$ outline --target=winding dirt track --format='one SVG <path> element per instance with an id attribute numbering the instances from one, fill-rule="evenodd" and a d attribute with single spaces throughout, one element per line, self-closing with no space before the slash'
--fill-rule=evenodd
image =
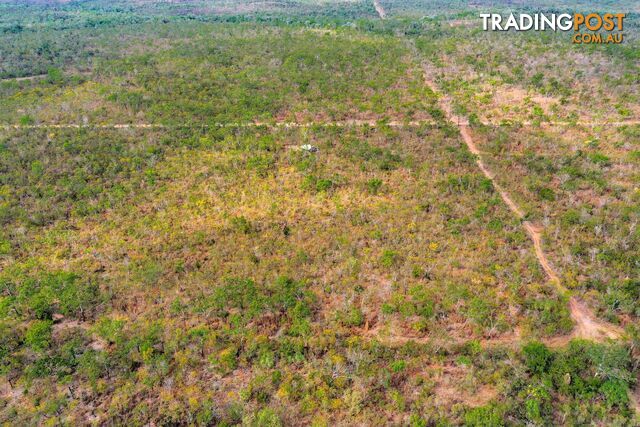
<path id="1" fill-rule="evenodd" d="M 551 281 L 561 294 L 568 293 L 555 269 L 550 262 L 543 248 L 542 241 L 543 228 L 527 220 L 524 220 L 525 214 L 513 200 L 504 188 L 496 181 L 494 173 L 484 164 L 481 153 L 473 139 L 467 119 L 454 115 L 451 105 L 451 99 L 447 96 L 443 96 L 433 79 L 434 70 L 428 63 L 422 62 L 424 82 L 438 98 L 439 106 L 443 111 L 448 121 L 458 127 L 461 135 L 470 152 L 475 155 L 477 165 L 482 172 L 492 183 L 494 187 L 506 205 L 522 222 L 523 227 L 532 241 L 534 247 L 534 251 L 539 263 Z M 569 300 L 569 307 L 572 319 L 575 324 L 573 332 L 567 337 L 562 337 L 554 341 L 567 341 L 572 338 L 582 338 L 600 341 L 619 338 L 623 336 L 623 329 L 617 326 L 597 319 L 586 305 L 575 296 L 571 296 Z M 416 57 L 421 57 L 416 47 L 411 41 L 406 41 Z"/>
<path id="2" fill-rule="evenodd" d="M 374 6 L 378 14 L 381 19 L 385 19 L 386 17 L 386 13 L 384 9 L 380 3 L 379 0 L 374 0 Z"/>
<path id="3" fill-rule="evenodd" d="M 504 189 L 496 182 L 494 175 L 484 164 L 481 153 L 474 141 L 467 121 L 462 121 L 453 114 L 450 101 L 442 96 L 430 73 L 431 68 L 423 62 L 423 76 L 426 84 L 439 98 L 439 103 L 447 119 L 458 127 L 461 135 L 470 152 L 476 156 L 476 163 L 484 175 L 493 183 L 494 187 L 510 210 L 520 219 L 525 230 L 533 242 L 535 254 L 541 266 L 551 281 L 562 294 L 567 292 L 558 275 L 548 260 L 542 246 L 542 229 L 525 220 L 523 212 Z M 571 335 L 545 340 L 549 346 L 564 346 L 571 338 L 584 338 L 599 341 L 607 339 L 616 339 L 623 336 L 623 330 L 619 327 L 596 319 L 590 309 L 575 297 L 571 296 L 569 300 L 569 309 L 575 325 Z M 628 395 L 632 406 L 636 413 L 640 413 L 640 389 L 633 391 L 629 390 Z M 374 0 L 374 4 L 381 19 L 385 19 L 385 12 L 378 0 Z M 501 342 L 501 344 L 514 344 L 521 340 L 517 332 L 509 342 Z M 417 58 L 421 57 L 415 46 L 408 38 L 407 41 Z"/>
<path id="4" fill-rule="evenodd" d="M 475 155 L 478 167 L 487 178 L 492 181 L 494 187 L 510 210 L 522 221 L 523 227 L 532 241 L 537 259 L 550 280 L 561 293 L 567 293 L 567 289 L 563 286 L 559 276 L 548 259 L 542 245 L 542 228 L 524 219 L 524 213 L 499 183 L 495 181 L 495 176 L 484 164 L 481 153 L 474 141 L 467 121 L 453 114 L 450 99 L 441 95 L 431 76 L 431 69 L 427 64 L 423 64 L 425 82 L 430 89 L 439 96 L 439 106 L 444 112 L 447 119 L 452 123 L 457 126 L 464 141 L 471 153 Z M 572 295 L 569 300 L 569 308 L 575 326 L 571 335 L 564 339 L 577 338 L 584 338 L 596 341 L 602 341 L 606 339 L 613 339 L 621 337 L 623 333 L 621 328 L 597 319 L 586 305 Z"/>

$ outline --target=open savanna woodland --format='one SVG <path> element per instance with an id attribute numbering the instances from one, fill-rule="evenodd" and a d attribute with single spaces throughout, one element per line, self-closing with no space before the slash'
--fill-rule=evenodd
<path id="1" fill-rule="evenodd" d="M 8 426 L 457 426 L 640 425 L 640 5 L 635 1 L 290 0 L 269 2 L 244 0 L 126 1 L 0 0 L 0 424 Z M 573 44 L 571 32 L 483 32 L 480 13 L 626 13 L 623 44 Z"/>

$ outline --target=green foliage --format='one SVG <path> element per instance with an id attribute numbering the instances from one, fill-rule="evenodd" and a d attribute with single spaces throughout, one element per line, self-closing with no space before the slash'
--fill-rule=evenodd
<path id="1" fill-rule="evenodd" d="M 314 175 L 307 175 L 304 179 L 302 186 L 305 189 L 310 191 L 319 193 L 323 192 L 327 192 L 334 188 L 336 185 L 331 179 L 325 178 L 321 178 Z"/>
<path id="2" fill-rule="evenodd" d="M 25 344 L 35 351 L 44 351 L 51 345 L 52 327 L 52 322 L 49 320 L 34 320 L 25 333 Z"/>
<path id="3" fill-rule="evenodd" d="M 47 70 L 47 82 L 51 84 L 58 84 L 64 81 L 64 75 L 61 69 L 55 68 L 52 67 Z"/>
<path id="4" fill-rule="evenodd" d="M 127 193 L 138 187 L 137 183 L 146 178 L 143 172 L 155 163 L 162 151 L 160 142 L 149 135 L 140 138 L 108 130 L 63 130 L 53 133 L 37 130 L 12 134 L 4 139 L 5 150 L 0 158 L 0 167 L 4 172 L 0 177 L 0 188 L 7 186 L 14 189 L 9 197 L 4 199 L 5 213 L 0 210 L 0 220 L 5 224 L 16 220 L 27 224 L 45 225 L 72 215 L 86 216 L 120 204 Z M 25 169 L 31 172 L 25 175 Z"/>
<path id="5" fill-rule="evenodd" d="M 530 371 L 535 374 L 541 374 L 546 373 L 552 360 L 552 352 L 542 343 L 535 341 L 525 345 L 522 350 L 525 357 L 525 363 Z"/>
<path id="6" fill-rule="evenodd" d="M 594 163 L 603 166 L 608 166 L 612 163 L 609 157 L 601 153 L 593 153 L 589 155 L 589 159 Z"/>
<path id="7" fill-rule="evenodd" d="M 360 309 L 355 306 L 347 311 L 344 317 L 344 324 L 348 326 L 358 327 L 363 325 L 365 320 L 364 315 Z"/>
<path id="8" fill-rule="evenodd" d="M 342 147 L 341 147 L 345 155 L 351 157 L 355 160 L 366 162 L 367 164 L 371 164 L 380 170 L 385 171 L 393 170 L 400 166 L 403 160 L 400 155 L 389 148 L 382 148 L 361 140 L 353 138 L 343 141 Z"/>
<path id="9" fill-rule="evenodd" d="M 625 407 L 629 401 L 629 387 L 627 382 L 617 379 L 609 379 L 603 383 L 599 390 L 605 398 L 608 405 L 612 406 Z"/>
<path id="10" fill-rule="evenodd" d="M 0 375 L 7 375 L 19 363 L 19 359 L 16 354 L 20 347 L 22 337 L 20 335 L 14 324 L 10 322 L 2 321 L 0 324 Z"/>
<path id="11" fill-rule="evenodd" d="M 525 415 L 528 421 L 537 424 L 543 424 L 550 411 L 550 396 L 548 384 L 544 383 L 540 384 L 530 384 L 523 393 L 525 400 Z"/>
<path id="12" fill-rule="evenodd" d="M 97 323 L 95 328 L 98 335 L 110 343 L 121 343 L 124 338 L 124 333 L 125 321 L 120 319 L 114 319 L 103 317 Z"/>
<path id="13" fill-rule="evenodd" d="M 543 82 L 544 78 L 544 74 L 541 72 L 537 72 L 539 73 L 534 74 L 531 79 L 531 84 L 534 86 L 539 88 L 542 87 Z"/>
<path id="14" fill-rule="evenodd" d="M 390 268 L 394 266 L 399 260 L 399 256 L 398 252 L 390 249 L 385 249 L 382 253 L 379 260 L 380 265 L 386 268 Z"/>
<path id="15" fill-rule="evenodd" d="M 569 393 L 575 396 L 579 396 L 598 391 L 604 382 L 610 379 L 620 381 L 626 385 L 630 380 L 629 364 L 630 360 L 628 352 L 623 346 L 606 346 L 595 344 L 585 341 L 572 341 L 566 350 L 557 355 L 550 369 L 555 386 L 565 393 Z"/>
<path id="16" fill-rule="evenodd" d="M 238 365 L 238 349 L 232 346 L 219 351 L 215 358 L 211 358 L 211 361 L 214 366 L 223 373 L 228 373 L 234 370 Z"/>
<path id="17" fill-rule="evenodd" d="M 35 123 L 35 119 L 32 116 L 26 115 L 20 117 L 19 124 L 23 126 L 27 126 L 32 125 Z"/>
<path id="18" fill-rule="evenodd" d="M 406 362 L 402 360 L 396 360 L 391 363 L 390 367 L 392 372 L 397 373 L 404 371 L 406 368 Z"/>
<path id="19" fill-rule="evenodd" d="M 59 313 L 66 317 L 84 319 L 92 315 L 94 310 L 100 299 L 100 292 L 98 286 L 90 281 L 83 281 L 77 274 L 69 272 L 43 273 L 35 276 L 20 278 L 16 283 L 8 278 L 4 278 L 6 287 L 12 289 L 12 296 L 5 300 L 5 309 L 8 315 L 12 315 L 20 317 L 27 316 L 38 319 L 51 319 L 54 313 Z"/>
<path id="20" fill-rule="evenodd" d="M 226 279 L 222 285 L 218 286 L 210 297 L 206 298 L 198 309 L 202 311 L 213 310 L 216 315 L 227 320 L 236 326 L 241 327 L 253 319 L 265 313 L 277 313 L 280 321 L 289 323 L 289 333 L 293 335 L 306 335 L 310 332 L 307 319 L 311 316 L 315 299 L 313 294 L 305 289 L 305 284 L 285 277 L 280 277 L 268 286 L 261 286 L 252 280 L 232 278 Z"/>
<path id="21" fill-rule="evenodd" d="M 573 328 L 566 298 L 544 282 L 528 237 L 476 165 L 454 125 L 443 122 L 445 112 L 423 80 L 423 59 L 437 67 L 434 76 L 457 114 L 468 116 L 486 167 L 535 224 L 545 224 L 543 248 L 576 294 L 586 293 L 595 313 L 633 325 L 638 301 L 635 175 L 638 126 L 573 127 L 575 105 L 584 115 L 630 116 L 636 103 L 637 65 L 628 60 L 635 47 L 602 50 L 597 58 L 602 77 L 582 68 L 570 76 L 554 67 L 553 60 L 588 60 L 596 48 L 573 52 L 560 33 L 521 37 L 478 32 L 470 23 L 478 16 L 459 0 L 444 7 L 431 1 L 382 2 L 390 19 L 378 20 L 371 1 L 340 2 L 299 0 L 242 5 L 236 1 L 129 4 L 101 0 L 48 5 L 10 3 L 0 6 L 0 77 L 35 76 L 31 79 L 0 81 L 0 121 L 6 124 L 87 123 L 87 127 L 0 129 L 0 375 L 6 392 L 0 400 L 0 423 L 14 425 L 95 423 L 133 425 L 281 425 L 286 423 L 452 425 L 623 425 L 632 423 L 628 392 L 636 385 L 635 346 L 573 342 L 565 348 L 549 349 L 535 341 L 519 350 L 508 344 L 515 329 L 530 337 L 563 335 Z M 475 392 L 491 394 L 488 404 L 469 409 Z M 365 118 L 377 125 L 312 125 Z M 243 125 L 275 121 L 309 123 L 301 127 Z M 514 125 L 487 126 L 484 118 L 514 120 Z M 148 123 L 162 126 L 108 128 L 113 123 Z M 402 126 L 406 120 L 432 120 L 434 124 Z M 292 149 L 308 144 L 321 148 L 316 153 Z M 570 125 L 535 126 L 544 119 Z M 526 63 L 525 52 L 537 52 L 537 61 Z M 398 11 L 411 12 L 416 19 L 393 16 Z M 472 55 L 464 40 L 477 42 Z M 486 338 L 506 345 L 484 345 Z M 584 96 L 596 90 L 608 96 Z"/>
<path id="22" fill-rule="evenodd" d="M 553 190 L 549 188 L 539 188 L 538 193 L 539 197 L 543 200 L 551 201 L 555 201 L 556 197 Z"/>
<path id="23" fill-rule="evenodd" d="M 576 225 L 580 223 L 580 213 L 575 210 L 570 210 L 566 212 L 565 212 L 562 218 L 563 223 L 568 226 L 572 225 Z"/>
<path id="24" fill-rule="evenodd" d="M 251 427 L 280 427 L 283 425 L 279 417 L 273 410 L 268 408 L 265 408 L 260 410 L 256 413 L 243 418 L 243 423 L 241 424 Z"/>
<path id="25" fill-rule="evenodd" d="M 446 182 L 440 182 L 440 187 L 454 193 L 456 192 L 475 191 L 486 193 L 491 193 L 494 191 L 492 182 L 489 180 L 478 175 L 472 175 L 466 174 L 461 176 L 455 175 L 448 175 Z"/>
<path id="26" fill-rule="evenodd" d="M 247 167 L 250 169 L 255 170 L 258 175 L 263 177 L 267 175 L 271 169 L 273 169 L 275 162 L 272 156 L 266 155 L 258 155 L 250 157 L 247 161 Z"/>
<path id="27" fill-rule="evenodd" d="M 431 318 L 434 314 L 434 310 L 435 306 L 433 296 L 428 292 L 425 287 L 419 285 L 415 285 L 410 288 L 409 292 L 410 300 L 413 305 L 413 312 L 417 315 L 421 316 L 427 319 Z"/>
<path id="28" fill-rule="evenodd" d="M 529 311 L 529 316 L 531 323 L 530 329 L 542 335 L 552 335 L 558 333 L 564 333 L 570 331 L 573 325 L 567 305 L 566 298 L 557 297 L 555 298 L 545 297 L 541 298 L 527 299 L 524 303 L 525 308 Z"/>
<path id="29" fill-rule="evenodd" d="M 487 326 L 491 325 L 494 321 L 496 313 L 496 309 L 493 305 L 492 302 L 487 300 L 480 297 L 473 297 L 469 303 L 469 306 L 466 314 L 478 324 L 482 326 Z"/>
<path id="30" fill-rule="evenodd" d="M 505 425 L 501 408 L 493 404 L 488 404 L 490 405 L 473 408 L 466 412 L 465 417 L 465 425 L 481 427 L 496 427 Z"/>
<path id="31" fill-rule="evenodd" d="M 374 195 L 378 193 L 383 184 L 382 180 L 381 180 L 377 178 L 373 178 L 373 179 L 368 180 L 366 184 L 369 192 L 370 193 Z"/>
<path id="32" fill-rule="evenodd" d="M 6 255 L 10 254 L 12 249 L 10 240 L 2 239 L 0 236 L 0 255 Z"/>
<path id="33" fill-rule="evenodd" d="M 133 113 L 137 113 L 143 110 L 149 106 L 149 103 L 142 92 L 129 91 L 126 90 L 114 93 L 107 97 L 107 100 L 118 103 L 124 107 L 131 110 Z"/>
<path id="34" fill-rule="evenodd" d="M 249 234 L 254 231 L 254 228 L 247 218 L 243 216 L 233 217 L 231 220 L 231 224 L 234 229 L 244 234 Z"/>

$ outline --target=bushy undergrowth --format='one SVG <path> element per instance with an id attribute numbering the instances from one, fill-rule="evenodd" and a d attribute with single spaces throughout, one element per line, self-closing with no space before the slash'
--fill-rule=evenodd
<path id="1" fill-rule="evenodd" d="M 438 81 L 453 97 L 457 109 L 470 113 L 473 132 L 487 138 L 482 147 L 487 163 L 531 219 L 549 228 L 545 239 L 568 287 L 599 307 L 602 315 L 625 320 L 632 333 L 636 314 L 636 198 L 623 172 L 638 163 L 635 126 L 609 132 L 580 133 L 580 149 L 561 143 L 552 153 L 545 149 L 563 139 L 538 128 L 526 133 L 519 125 L 485 128 L 479 119 L 497 111 L 481 85 L 520 85 L 534 97 L 501 119 L 526 118 L 537 124 L 555 117 L 573 120 L 571 106 L 581 90 L 554 71 L 545 72 L 549 58 L 525 68 L 512 64 L 527 47 L 546 48 L 527 37 L 512 56 L 484 43 L 484 55 L 472 55 L 467 48 L 479 35 L 460 26 L 469 15 L 459 14 L 451 25 L 437 17 L 414 20 L 359 20 L 376 14 L 370 2 L 299 2 L 256 4 L 241 17 L 227 13 L 238 2 L 109 4 L 0 5 L 0 75 L 8 77 L 47 73 L 38 79 L 0 82 L 0 119 L 8 124 L 87 123 L 88 128 L 0 130 L 0 422 L 9 424 L 244 425 L 534 425 L 631 424 L 638 342 L 598 344 L 578 340 L 550 348 L 540 342 L 559 343 L 572 327 L 567 298 L 547 281 L 525 232 L 479 169 L 454 126 L 446 124 L 434 93 L 424 85 L 421 64 L 401 37 L 416 37 L 416 46 L 438 66 L 461 67 Z M 621 84 L 613 93 L 612 111 L 624 117 L 634 104 L 632 65 L 620 52 L 608 52 L 622 62 L 621 75 L 599 87 Z M 320 122 L 303 128 L 217 127 L 217 122 L 277 121 Z M 323 126 L 330 122 L 352 119 L 376 120 L 376 126 Z M 99 128 L 114 123 L 165 123 L 157 128 Z M 436 125 L 398 127 L 404 120 L 436 120 Z M 403 2 L 395 10 L 431 8 L 434 4 Z M 558 107 L 547 108 L 538 96 L 563 98 Z"/>

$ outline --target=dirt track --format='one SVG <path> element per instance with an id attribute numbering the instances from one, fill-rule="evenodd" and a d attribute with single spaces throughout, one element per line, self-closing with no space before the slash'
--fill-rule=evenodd
<path id="1" fill-rule="evenodd" d="M 386 13 L 384 9 L 380 3 L 379 0 L 374 0 L 374 6 L 378 14 L 381 19 L 385 19 L 386 17 Z"/>
<path id="2" fill-rule="evenodd" d="M 28 125 L 12 124 L 0 124 L 0 130 L 20 129 L 146 129 L 193 128 L 213 128 L 217 127 L 236 128 L 250 128 L 254 127 L 281 128 L 334 127 L 365 126 L 377 127 L 383 125 L 400 128 L 407 127 L 418 127 L 427 125 L 437 127 L 442 125 L 441 121 L 428 120 L 416 121 L 401 121 L 397 120 L 385 121 L 357 119 L 339 121 L 305 122 L 231 122 L 194 125 L 166 125 L 154 123 L 131 123 L 109 124 L 85 124 L 63 123 L 55 124 L 45 123 Z M 583 122 L 583 126 L 624 126 L 640 124 L 640 121 L 626 121 L 622 122 Z M 469 133 L 468 121 L 460 120 L 457 125 L 463 135 Z M 562 122 L 545 122 L 541 126 L 569 125 Z M 499 126 L 498 124 L 491 122 L 481 122 L 487 126 Z M 476 148 L 473 153 L 478 155 L 483 154 Z M 490 173 L 482 164 L 483 172 Z M 524 125 L 532 125 L 525 123 L 520 123 Z M 513 208 L 518 208 L 513 204 Z"/>
<path id="3" fill-rule="evenodd" d="M 456 116 L 452 111 L 450 99 L 445 96 L 440 96 L 439 101 L 440 108 L 444 111 L 446 118 L 458 127 L 461 135 L 470 152 L 476 156 L 476 163 L 484 175 L 493 183 L 494 187 L 508 207 L 519 219 L 523 220 L 522 225 L 533 243 L 536 257 L 549 279 L 558 289 L 562 293 L 567 293 L 567 289 L 562 284 L 559 276 L 547 258 L 542 245 L 542 228 L 528 221 L 524 221 L 524 213 L 495 179 L 494 175 L 484 164 L 480 151 L 475 143 L 466 120 Z M 601 341 L 609 338 L 613 339 L 621 337 L 624 332 L 617 326 L 598 320 L 584 303 L 572 296 L 569 301 L 569 305 L 571 316 L 575 324 L 574 330 L 568 338 L 585 338 L 597 341 Z M 441 94 L 430 76 L 430 68 L 424 65 L 424 76 L 425 82 L 434 93 Z"/>
<path id="4" fill-rule="evenodd" d="M 47 77 L 49 75 L 47 74 L 39 74 L 41 75 L 37 75 L 22 77 L 12 78 L 0 79 L 0 82 L 15 81 L 24 81 L 35 80 Z"/>

